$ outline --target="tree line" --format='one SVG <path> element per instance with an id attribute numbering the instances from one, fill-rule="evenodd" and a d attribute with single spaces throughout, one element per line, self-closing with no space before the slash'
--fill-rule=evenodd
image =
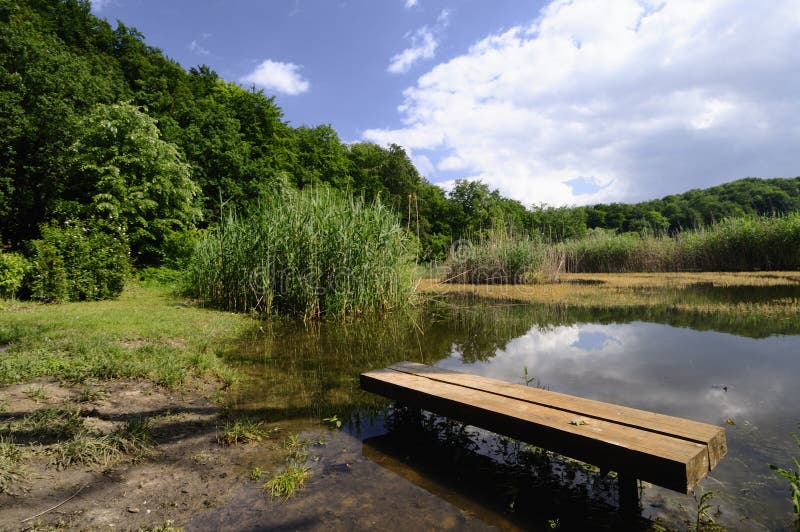
<path id="1" fill-rule="evenodd" d="M 744 214 L 783 213 L 800 209 L 800 178 L 763 180 L 753 178 L 637 204 L 602 204 L 584 207 L 525 206 L 481 182 L 460 180 L 448 193 L 420 175 L 401 146 L 364 143 L 344 144 L 330 125 L 290 125 L 272 96 L 222 79 L 206 65 L 186 69 L 146 42 L 141 32 L 118 21 L 115 26 L 91 14 L 89 0 L 0 0 L 0 248 L 54 261 L 80 261 L 65 250 L 66 237 L 81 240 L 86 250 L 106 249 L 109 241 L 116 242 L 108 260 L 137 265 L 178 264 L 190 253 L 199 231 L 215 226 L 225 213 L 249 208 L 288 189 L 331 187 L 390 207 L 407 230 L 419 239 L 420 259 L 442 259 L 454 241 L 499 226 L 527 236 L 538 235 L 556 241 L 577 237 L 596 227 L 625 232 L 665 234 Z"/>

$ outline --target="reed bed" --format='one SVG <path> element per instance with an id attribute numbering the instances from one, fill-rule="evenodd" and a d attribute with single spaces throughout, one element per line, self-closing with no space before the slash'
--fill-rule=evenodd
<path id="1" fill-rule="evenodd" d="M 784 216 L 750 217 L 726 219 L 715 225 L 690 231 L 684 231 L 672 237 L 641 236 L 635 233 L 615 234 L 604 231 L 593 231 L 585 238 L 557 244 L 565 256 L 565 271 L 574 273 L 591 272 L 621 273 L 627 272 L 733 271 L 780 270 L 800 270 L 800 213 L 791 213 Z"/>
<path id="2" fill-rule="evenodd" d="M 408 303 L 413 291 L 415 242 L 390 211 L 378 202 L 370 204 L 328 189 L 287 193 L 263 202 L 244 215 L 230 213 L 219 227 L 200 240 L 187 270 L 187 293 L 217 307 L 267 316 L 276 315 L 300 316 L 305 319 L 352 316 L 401 307 Z"/>
<path id="3" fill-rule="evenodd" d="M 447 282 L 456 283 L 485 284 L 520 284 L 530 281 L 532 276 L 539 268 L 542 263 L 544 249 L 540 242 L 527 236 L 517 236 L 503 229 L 499 229 L 480 236 L 473 240 L 461 240 L 454 246 L 448 258 L 445 278 Z"/>
<path id="4" fill-rule="evenodd" d="M 564 273 L 684 272 L 689 271 L 735 272 L 767 270 L 800 270 L 800 213 L 791 213 L 784 216 L 749 217 L 726 219 L 712 226 L 682 232 L 672 237 L 644 235 L 633 233 L 618 234 L 607 230 L 592 230 L 583 238 L 554 243 L 526 237 L 516 238 L 507 233 L 495 231 L 452 250 L 447 263 L 448 269 L 444 277 L 447 282 L 477 284 L 513 284 L 557 281 Z"/>

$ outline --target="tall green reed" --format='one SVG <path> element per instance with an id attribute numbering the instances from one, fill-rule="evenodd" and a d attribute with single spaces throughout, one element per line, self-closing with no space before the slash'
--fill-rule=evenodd
<path id="1" fill-rule="evenodd" d="M 230 213 L 218 227 L 199 241 L 187 271 L 187 292 L 214 306 L 236 311 L 253 312 L 263 315 L 289 315 L 312 319 L 323 317 L 341 317 L 406 306 L 413 292 L 415 241 L 401 226 L 392 212 L 379 203 L 365 204 L 358 199 L 327 189 L 284 193 L 262 202 L 245 215 Z"/>
<path id="2" fill-rule="evenodd" d="M 726 219 L 715 225 L 682 232 L 671 237 L 622 233 L 600 229 L 590 230 L 585 237 L 557 243 L 546 243 L 531 237 L 517 237 L 502 230 L 493 230 L 475 239 L 462 243 L 452 251 L 448 259 L 445 279 L 451 282 L 482 284 L 507 284 L 556 280 L 561 272 L 588 273 L 707 271 L 800 270 L 800 213 L 790 213 L 783 216 L 754 216 Z"/>
<path id="3" fill-rule="evenodd" d="M 784 216 L 753 216 L 725 219 L 715 225 L 679 233 L 673 237 L 641 236 L 635 233 L 617 234 L 600 230 L 591 231 L 587 237 L 558 244 L 566 255 L 565 268 L 567 272 L 631 272 L 716 271 L 791 270 L 800 269 L 800 213 L 791 213 Z"/>
<path id="4" fill-rule="evenodd" d="M 457 242 L 450 251 L 445 278 L 448 282 L 480 284 L 515 284 L 529 282 L 542 263 L 544 248 L 539 240 L 526 236 L 517 236 L 503 228 L 494 228 L 472 240 L 468 239 Z"/>

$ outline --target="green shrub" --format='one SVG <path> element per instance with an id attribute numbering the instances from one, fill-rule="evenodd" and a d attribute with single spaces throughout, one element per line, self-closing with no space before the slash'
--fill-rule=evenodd
<path id="1" fill-rule="evenodd" d="M 282 314 L 311 318 L 355 315 L 402 306 L 408 302 L 412 292 L 415 249 L 413 238 L 398 222 L 394 214 L 380 203 L 366 204 L 359 200 L 327 189 L 287 193 L 260 203 L 244 216 L 233 214 L 224 219 L 219 228 L 200 239 L 187 269 L 186 289 L 188 293 L 218 307 L 267 315 Z"/>
<path id="2" fill-rule="evenodd" d="M 48 302 L 112 299 L 121 293 L 129 268 L 129 250 L 127 244 L 111 234 L 82 222 L 72 221 L 62 227 L 43 226 L 41 239 L 31 242 L 32 265 L 27 282 L 32 299 Z"/>
<path id="3" fill-rule="evenodd" d="M 12 298 L 16 296 L 22 286 L 25 275 L 30 267 L 29 263 L 20 253 L 4 253 L 0 251 L 0 298 Z"/>

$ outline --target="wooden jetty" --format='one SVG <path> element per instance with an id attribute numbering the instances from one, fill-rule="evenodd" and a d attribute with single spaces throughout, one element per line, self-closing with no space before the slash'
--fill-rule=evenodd
<path id="1" fill-rule="evenodd" d="M 620 506 L 628 511 L 638 507 L 638 479 L 684 493 L 689 491 L 712 470 L 727 452 L 725 428 L 689 420 L 497 380 L 411 362 L 402 362 L 388 367 L 360 374 L 361 389 L 390 398 L 409 406 L 425 410 L 528 443 L 599 467 L 605 471 L 616 471 L 619 477 Z"/>

